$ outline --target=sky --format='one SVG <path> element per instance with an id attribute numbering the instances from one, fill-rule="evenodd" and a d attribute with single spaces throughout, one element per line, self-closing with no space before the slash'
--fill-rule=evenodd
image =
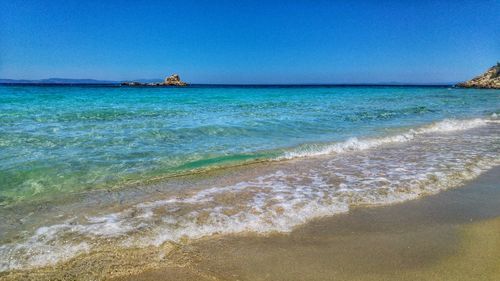
<path id="1" fill-rule="evenodd" d="M 182 79 L 191 83 L 244 84 L 321 83 L 379 83 L 390 82 L 413 83 L 442 83 L 462 81 L 479 74 L 500 60 L 500 1 L 424 1 L 383 1 L 271 0 L 151 1 L 134 1 L 12 0 L 0 0 L 0 78 L 20 79 L 67 78 L 91 78 L 105 80 L 123 80 L 161 78 L 177 72 Z"/>

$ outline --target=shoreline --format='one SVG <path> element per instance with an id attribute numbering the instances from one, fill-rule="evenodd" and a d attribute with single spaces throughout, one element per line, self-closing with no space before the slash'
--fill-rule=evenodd
<path id="1" fill-rule="evenodd" d="M 461 187 L 418 199 L 386 206 L 358 207 L 348 213 L 317 219 L 296 228 L 289 234 L 274 234 L 263 236 L 248 234 L 216 236 L 202 239 L 173 252 L 170 256 L 183 260 L 185 264 L 165 266 L 134 275 L 112 279 L 116 281 L 135 280 L 156 280 L 160 277 L 175 280 L 419 280 L 499 280 L 500 270 L 497 265 L 500 261 L 500 205 L 500 189 L 497 180 L 499 165 Z"/>
<path id="2" fill-rule="evenodd" d="M 463 186 L 413 200 L 382 206 L 361 206 L 353 208 L 347 213 L 316 219 L 297 227 L 290 233 L 270 233 L 266 235 L 251 233 L 215 235 L 195 240 L 188 240 L 177 243 L 165 243 L 158 247 L 137 248 L 117 250 L 112 248 L 76 257 L 64 263 L 30 271 L 17 271 L 0 274 L 0 280 L 14 280 L 25 279 L 50 280 L 68 278 L 74 280 L 174 280 L 416 280 L 497 280 L 500 276 L 500 271 L 496 266 L 500 260 L 500 206 L 500 191 L 497 181 L 500 166 L 496 166 Z"/>
<path id="3" fill-rule="evenodd" d="M 128 191 L 121 193 L 110 192 L 103 197 L 63 205 L 45 204 L 34 209 L 27 216 L 25 211 L 12 209 L 5 217 L 10 218 L 4 225 L 6 246 L 1 249 L 6 258 L 2 265 L 11 268 L 0 274 L 8 280 L 35 274 L 38 279 L 56 280 L 60 274 L 85 280 L 137 274 L 143 271 L 162 269 L 166 266 L 183 267 L 199 262 L 199 254 L 191 252 L 192 246 L 202 252 L 208 242 L 220 239 L 246 238 L 228 249 L 236 249 L 249 238 L 300 237 L 295 234 L 319 221 L 349 217 L 363 210 L 376 210 L 384 205 L 397 206 L 396 202 L 406 201 L 469 184 L 472 179 L 499 166 L 493 144 L 497 122 L 471 129 L 462 124 L 459 135 L 445 133 L 450 126 L 439 126 L 410 142 L 398 142 L 375 149 L 370 145 L 364 150 L 348 151 L 339 158 L 337 154 L 292 159 L 283 163 L 270 163 L 266 165 L 251 165 L 233 169 L 231 173 L 212 172 L 201 178 L 186 181 L 179 179 L 166 185 Z M 209 258 L 231 243 L 224 244 L 206 252 Z M 29 236 L 19 238 L 17 225 L 23 226 Z M 319 253 L 330 244 L 305 248 Z M 301 238 L 307 246 L 317 235 Z M 370 185 L 383 175 L 382 186 Z M 240 255 L 247 256 L 255 247 L 251 246 Z M 448 163 L 447 169 L 439 170 L 438 163 Z M 271 246 L 290 242 L 271 240 Z M 402 150 L 406 158 L 400 161 Z M 79 217 L 71 216 L 76 212 L 81 213 Z M 404 230 L 407 225 L 396 225 Z M 439 128 L 442 132 L 431 134 Z M 365 225 L 374 224 L 369 219 Z M 420 225 L 421 220 L 410 225 Z M 92 268 L 102 268 L 95 273 Z M 297 255 L 290 251 L 287 256 Z M 387 181 L 395 184 L 388 187 Z"/>
<path id="4" fill-rule="evenodd" d="M 499 124 L 496 112 L 487 117 L 468 119 L 445 119 L 416 127 L 400 126 L 396 129 L 385 125 L 383 137 L 369 137 L 368 130 L 362 139 L 352 138 L 342 142 L 306 144 L 282 152 L 277 161 L 268 161 L 206 171 L 143 186 L 132 186 L 119 190 L 92 190 L 67 196 L 62 193 L 54 200 L 8 206 L 0 210 L 0 216 L 7 218 L 0 226 L 1 238 L 0 256 L 4 257 L 0 263 L 0 276 L 14 279 L 19 274 L 52 280 L 61 274 L 69 274 L 73 279 L 90 274 L 90 279 L 128 275 L 161 268 L 168 264 L 177 266 L 184 261 L 191 265 L 193 259 L 198 263 L 199 257 L 185 249 L 224 237 L 277 237 L 292 236 L 312 222 L 343 213 L 355 213 L 364 206 L 383 206 L 420 198 L 464 185 L 491 169 L 499 165 L 497 139 Z M 320 253 L 325 246 L 304 248 Z M 213 256 L 222 246 L 207 251 L 207 256 Z M 242 257 L 252 252 L 253 246 L 243 251 Z M 91 268 L 102 268 L 103 276 Z M 287 252 L 287 256 L 297 256 L 292 252 Z M 307 239 L 315 241 L 315 234 Z"/>

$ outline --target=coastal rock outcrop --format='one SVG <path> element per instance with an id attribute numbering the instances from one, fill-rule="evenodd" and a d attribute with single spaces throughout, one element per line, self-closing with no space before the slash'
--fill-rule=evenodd
<path id="1" fill-rule="evenodd" d="M 168 85 L 179 86 L 185 86 L 188 84 L 180 80 L 180 78 L 178 74 L 174 74 L 170 76 L 165 78 L 164 83 L 164 84 Z"/>
<path id="2" fill-rule="evenodd" d="M 494 66 L 488 69 L 485 73 L 470 80 L 460 83 L 456 85 L 457 87 L 468 88 L 477 88 L 496 89 L 500 89 L 500 62 Z"/>
<path id="3" fill-rule="evenodd" d="M 180 77 L 178 74 L 174 74 L 170 76 L 165 78 L 163 82 L 143 83 L 135 81 L 131 81 L 123 82 L 122 81 L 121 86 L 140 86 L 144 87 L 145 86 L 149 87 L 166 86 L 187 86 L 188 84 L 180 79 Z"/>

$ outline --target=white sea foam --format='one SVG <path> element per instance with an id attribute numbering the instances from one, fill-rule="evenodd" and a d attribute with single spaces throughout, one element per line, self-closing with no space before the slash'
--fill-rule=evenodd
<path id="1" fill-rule="evenodd" d="M 405 142 L 413 140 L 416 136 L 428 133 L 441 132 L 450 132 L 466 130 L 486 125 L 489 120 L 477 118 L 478 119 L 464 120 L 447 119 L 416 129 L 411 129 L 405 133 L 387 137 L 366 139 L 351 138 L 344 142 L 325 145 L 311 144 L 302 146 L 292 151 L 287 152 L 277 159 L 290 159 L 304 157 L 317 156 L 335 153 L 341 153 L 349 151 L 354 151 L 370 149 L 376 147 L 387 144 Z"/>
<path id="2" fill-rule="evenodd" d="M 6 244 L 0 246 L 0 272 L 8 270 L 17 269 L 39 267 L 54 264 L 58 262 L 66 260 L 79 254 L 88 252 L 91 248 L 86 242 L 70 243 L 53 243 L 54 239 L 66 230 L 68 224 L 64 223 L 62 224 L 39 228 L 32 237 L 21 243 Z"/>
<path id="3" fill-rule="evenodd" d="M 330 153 L 355 152 L 336 157 L 319 158 L 304 165 L 287 166 L 286 162 L 265 174 L 251 180 L 229 185 L 218 185 L 183 195 L 133 205 L 119 212 L 87 217 L 83 216 L 57 224 L 40 228 L 27 240 L 0 246 L 0 271 L 29 268 L 53 264 L 111 243 L 121 247 L 156 246 L 168 241 L 179 242 L 185 238 L 194 239 L 209 235 L 235 233 L 248 231 L 262 233 L 291 231 L 294 227 L 315 218 L 349 211 L 350 205 L 365 204 L 387 204 L 416 198 L 424 194 L 432 194 L 461 184 L 466 180 L 472 179 L 492 167 L 500 164 L 498 141 L 500 127 L 496 121 L 480 119 L 467 120 L 446 120 L 412 130 L 404 134 L 376 139 L 360 140 L 353 139 L 321 150 L 303 151 L 290 157 L 300 157 Z M 396 148 L 389 146 L 366 150 L 392 143 L 404 143 L 412 140 L 412 145 Z M 482 132 L 471 132 L 465 130 L 486 127 Z M 449 134 L 457 131 L 465 131 L 459 134 Z"/>

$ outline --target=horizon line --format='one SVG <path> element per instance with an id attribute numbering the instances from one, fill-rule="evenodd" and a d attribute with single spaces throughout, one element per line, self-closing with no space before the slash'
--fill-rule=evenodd
<path id="1" fill-rule="evenodd" d="M 369 82 L 367 83 L 191 83 L 186 87 L 193 86 L 247 86 L 251 87 L 264 86 L 337 86 L 443 86 L 455 86 L 459 82 L 448 82 L 426 83 L 415 83 L 393 82 L 387 82 L 373 83 Z M 83 83 L 73 82 L 75 83 L 68 82 L 64 83 L 50 82 L 0 82 L 0 85 L 9 86 L 7 85 L 24 86 L 22 85 L 31 86 L 99 86 L 118 87 L 141 88 L 156 88 L 160 86 L 124 86 L 120 85 L 121 81 L 104 81 L 100 83 Z M 163 88 L 167 88 L 171 87 L 176 88 L 176 86 L 163 86 Z"/>
<path id="2" fill-rule="evenodd" d="M 301 86 L 354 86 L 358 85 L 375 86 L 444 86 L 448 85 L 451 86 L 461 82 L 462 81 L 424 82 L 409 82 L 387 81 L 382 82 L 316 82 L 282 83 L 187 83 L 192 86 L 294 86 L 292 85 Z M 162 81 L 162 79 L 149 79 L 145 78 L 141 79 L 113 80 L 104 80 L 92 78 L 62 78 L 52 77 L 54 78 L 32 79 L 20 79 L 0 78 L 0 84 L 3 85 L 13 84 L 22 85 L 116 85 L 124 82 L 139 81 L 156 81 L 154 80 Z M 62 80 L 60 81 L 50 81 L 52 80 Z"/>

